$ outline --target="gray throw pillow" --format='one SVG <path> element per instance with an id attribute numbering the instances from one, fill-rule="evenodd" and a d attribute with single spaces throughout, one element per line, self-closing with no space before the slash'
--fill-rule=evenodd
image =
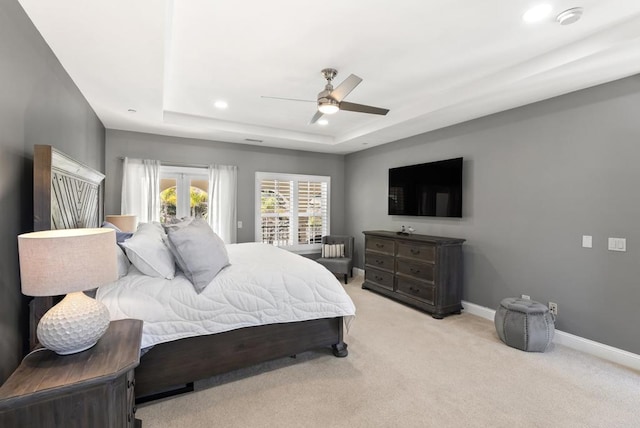
<path id="1" fill-rule="evenodd" d="M 167 228 L 169 246 L 178 265 L 185 275 L 192 283 L 197 293 L 201 293 L 204 289 L 224 267 L 230 265 L 225 245 L 222 240 L 203 219 L 195 218 L 178 227 Z"/>

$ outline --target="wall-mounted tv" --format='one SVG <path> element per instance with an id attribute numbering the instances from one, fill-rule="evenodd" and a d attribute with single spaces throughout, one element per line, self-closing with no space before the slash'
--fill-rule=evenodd
<path id="1" fill-rule="evenodd" d="M 388 205 L 388 215 L 447 217 L 462 217 L 462 176 L 463 158 L 458 158 L 394 168 L 389 168 Z"/>

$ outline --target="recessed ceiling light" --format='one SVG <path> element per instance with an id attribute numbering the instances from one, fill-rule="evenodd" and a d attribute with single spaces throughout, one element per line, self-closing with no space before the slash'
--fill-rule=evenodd
<path id="1" fill-rule="evenodd" d="M 214 102 L 214 106 L 219 109 L 225 109 L 228 107 L 228 103 L 226 101 L 220 100 L 218 100 Z"/>
<path id="2" fill-rule="evenodd" d="M 541 21 L 545 19 L 550 15 L 552 8 L 551 4 L 541 4 L 534 6 L 528 10 L 523 14 L 522 19 L 526 22 L 531 22 L 529 23 L 537 22 Z"/>
<path id="3" fill-rule="evenodd" d="M 135 113 L 138 111 L 136 110 L 131 108 L 127 110 L 129 113 Z"/>
<path id="4" fill-rule="evenodd" d="M 574 23 L 580 19 L 583 13 L 583 8 L 579 7 L 574 7 L 576 8 L 571 8 L 564 11 L 557 15 L 556 20 L 562 25 L 569 25 Z"/>
<path id="5" fill-rule="evenodd" d="M 325 126 L 329 124 L 328 120 L 324 119 L 319 119 L 317 123 L 320 125 Z"/>

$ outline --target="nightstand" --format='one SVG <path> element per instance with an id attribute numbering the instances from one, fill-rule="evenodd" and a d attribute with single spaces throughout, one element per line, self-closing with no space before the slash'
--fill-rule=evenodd
<path id="1" fill-rule="evenodd" d="M 0 427 L 107 427 L 112 428 L 140 426 L 140 421 L 135 419 L 134 395 L 134 369 L 139 363 L 143 321 L 128 319 L 111 322 L 108 330 L 95 346 L 87 350 L 73 355 L 61 356 L 47 349 L 36 350 L 25 358 L 17 369 L 0 388 Z"/>

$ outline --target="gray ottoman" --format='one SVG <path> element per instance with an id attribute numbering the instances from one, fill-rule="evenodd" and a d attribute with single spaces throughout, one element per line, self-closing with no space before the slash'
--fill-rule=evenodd
<path id="1" fill-rule="evenodd" d="M 517 298 L 504 298 L 495 314 L 494 322 L 498 336 L 507 345 L 524 351 L 535 352 L 544 352 L 552 341 L 555 331 L 554 318 L 546 306 L 538 302 Z"/>

